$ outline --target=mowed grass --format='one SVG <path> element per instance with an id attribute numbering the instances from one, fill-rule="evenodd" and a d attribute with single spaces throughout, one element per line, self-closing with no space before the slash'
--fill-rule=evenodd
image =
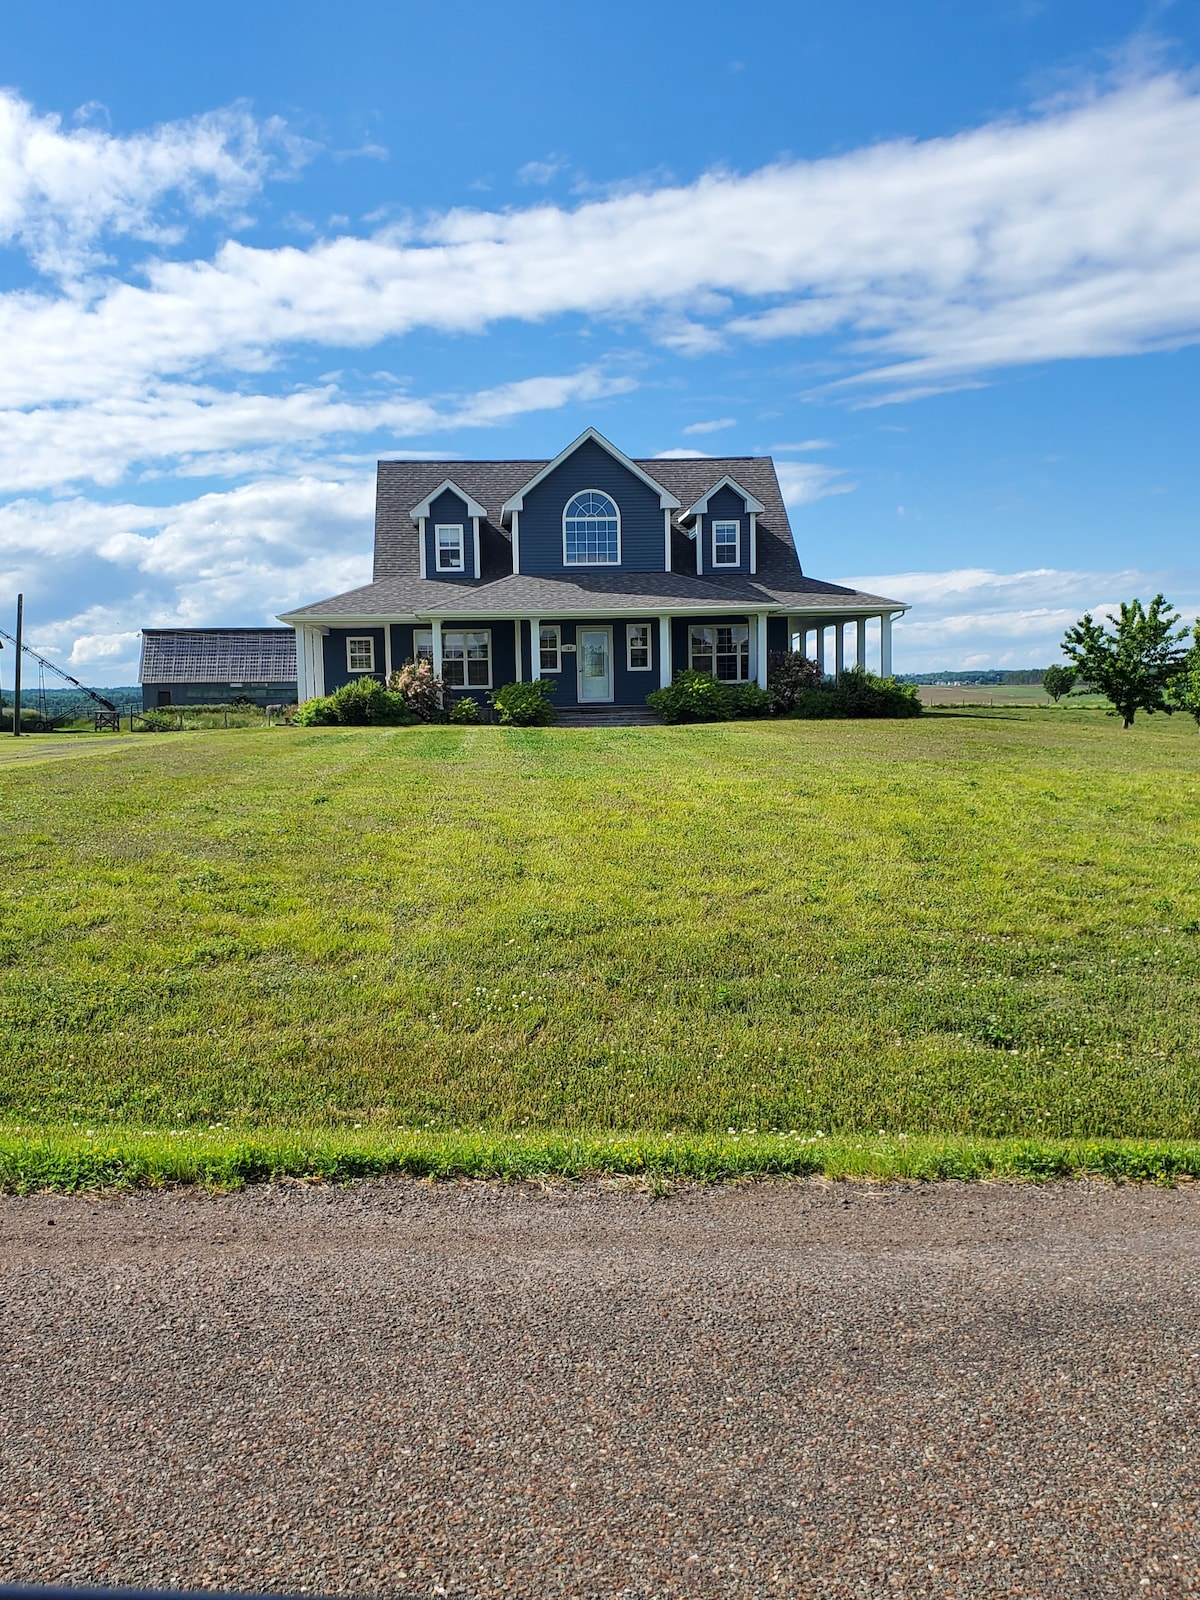
<path id="1" fill-rule="evenodd" d="M 144 736 L 58 758 L 0 757 L 0 1122 L 21 1128 L 160 1129 L 295 1130 L 366 1139 L 484 1129 L 495 1135 L 692 1137 L 895 1138 L 1190 1140 L 1200 1136 L 1200 741 L 1185 719 L 1141 721 L 1128 733 L 1094 710 L 932 712 L 914 724 L 752 723 L 680 728 L 289 730 Z"/>

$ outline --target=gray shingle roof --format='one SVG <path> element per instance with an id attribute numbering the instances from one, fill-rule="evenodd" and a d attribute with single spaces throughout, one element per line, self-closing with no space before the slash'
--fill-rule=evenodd
<path id="1" fill-rule="evenodd" d="M 673 525 L 673 573 L 582 572 L 561 578 L 512 573 L 511 535 L 502 523 L 501 506 L 546 465 L 547 461 L 382 461 L 378 463 L 374 576 L 372 584 L 286 613 L 293 618 L 457 615 L 465 617 L 489 614 L 562 615 L 599 610 L 652 611 L 665 609 L 789 609 L 797 613 L 901 607 L 901 603 L 804 576 L 771 457 L 641 460 L 636 463 L 687 508 L 727 474 L 765 505 L 757 523 L 758 569 L 754 578 L 730 574 L 695 576 L 695 546 L 678 524 Z M 419 547 L 409 512 L 447 477 L 489 509 L 481 528 L 481 581 L 456 585 L 420 577 Z"/>
<path id="2" fill-rule="evenodd" d="M 296 635 L 292 627 L 245 629 L 143 629 L 139 682 L 155 684 L 184 683 L 291 683 L 297 680 Z"/>

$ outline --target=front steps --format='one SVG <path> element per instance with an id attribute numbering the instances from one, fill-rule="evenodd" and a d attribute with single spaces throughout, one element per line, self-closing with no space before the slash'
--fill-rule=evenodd
<path id="1" fill-rule="evenodd" d="M 600 728 L 659 725 L 659 718 L 646 706 L 621 706 L 605 705 L 594 707 L 573 707 L 560 710 L 555 720 L 558 727 L 585 727 Z"/>

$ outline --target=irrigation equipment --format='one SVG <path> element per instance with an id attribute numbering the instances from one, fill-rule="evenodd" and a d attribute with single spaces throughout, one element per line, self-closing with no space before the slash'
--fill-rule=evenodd
<path id="1" fill-rule="evenodd" d="M 0 627 L 0 638 L 7 640 L 15 647 L 15 686 L 13 724 L 14 735 L 19 735 L 21 728 L 20 693 L 22 653 L 27 655 L 39 665 L 40 703 L 41 714 L 34 725 L 34 731 L 47 731 L 49 727 L 44 691 L 44 673 L 49 670 L 88 697 L 96 706 L 93 717 L 95 731 L 120 732 L 120 714 L 115 704 L 24 643 L 22 636 L 23 628 L 23 596 L 18 596 L 17 631 L 16 637 Z"/>

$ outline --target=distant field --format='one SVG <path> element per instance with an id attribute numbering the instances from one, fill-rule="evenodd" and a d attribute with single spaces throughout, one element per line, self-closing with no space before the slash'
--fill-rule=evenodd
<path id="1" fill-rule="evenodd" d="M 758 723 L 617 730 L 270 730 L 0 743 L 0 1121 L 12 1125 L 365 1129 L 418 1128 L 722 1134 L 731 1128 L 837 1134 L 1197 1138 L 1200 1130 L 1200 739 L 1190 721 L 1142 720 L 1128 734 L 1097 711 L 1022 709 L 936 712 L 914 723 Z"/>
<path id="2" fill-rule="evenodd" d="M 993 707 L 1038 705 L 1048 709 L 1100 709 L 1106 704 L 1102 696 L 1074 694 L 1056 707 L 1039 684 L 989 685 L 966 685 L 938 684 L 917 686 L 923 703 L 928 706 L 986 706 Z"/>

